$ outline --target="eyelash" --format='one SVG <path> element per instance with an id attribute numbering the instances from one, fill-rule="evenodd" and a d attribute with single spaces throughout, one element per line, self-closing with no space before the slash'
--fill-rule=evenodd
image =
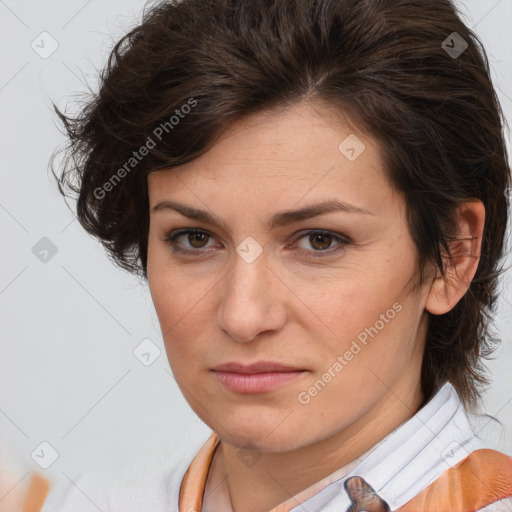
<path id="1" fill-rule="evenodd" d="M 344 249 L 348 245 L 352 243 L 349 239 L 337 235 L 329 231 L 317 230 L 311 230 L 306 232 L 302 232 L 292 241 L 295 242 L 309 235 L 314 234 L 329 235 L 335 241 L 339 242 L 338 248 L 319 251 L 309 251 L 302 249 L 298 250 L 307 258 L 320 258 L 330 256 Z M 213 235 L 203 230 L 195 229 L 188 229 L 170 233 L 165 237 L 164 241 L 170 245 L 173 252 L 196 257 L 202 256 L 206 251 L 199 249 L 194 250 L 184 249 L 175 240 L 180 236 L 192 233 L 201 233 L 210 237 Z"/>

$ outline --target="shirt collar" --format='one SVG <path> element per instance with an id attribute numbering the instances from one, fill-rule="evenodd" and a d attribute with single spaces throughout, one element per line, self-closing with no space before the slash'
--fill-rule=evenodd
<path id="1" fill-rule="evenodd" d="M 287 512 L 303 510 L 302 505 L 309 510 L 335 511 L 346 510 L 352 503 L 344 488 L 344 481 L 353 476 L 361 476 L 394 511 L 406 503 L 439 477 L 441 473 L 455 465 L 483 445 L 472 431 L 462 403 L 455 389 L 450 383 L 446 383 L 425 406 L 412 417 L 354 462 L 323 479 L 276 507 L 271 512 Z M 179 496 L 180 512 L 201 512 L 206 482 L 215 451 L 221 441 L 214 431 L 189 465 L 181 484 Z"/>

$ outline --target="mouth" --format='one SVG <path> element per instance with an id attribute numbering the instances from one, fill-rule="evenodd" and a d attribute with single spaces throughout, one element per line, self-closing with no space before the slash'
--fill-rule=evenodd
<path id="1" fill-rule="evenodd" d="M 232 362 L 223 364 L 216 367 L 212 370 L 219 381 L 231 391 L 237 393 L 259 393 L 272 390 L 294 380 L 308 372 L 303 369 L 269 361 L 262 361 L 253 364 L 247 365 Z"/>
<path id="2" fill-rule="evenodd" d="M 281 363 L 270 361 L 261 361 L 246 365 L 234 362 L 229 362 L 216 366 L 212 371 L 223 372 L 230 372 L 242 374 L 252 374 L 261 373 L 278 372 L 282 373 L 302 371 L 304 370 L 302 368 L 285 365 Z"/>

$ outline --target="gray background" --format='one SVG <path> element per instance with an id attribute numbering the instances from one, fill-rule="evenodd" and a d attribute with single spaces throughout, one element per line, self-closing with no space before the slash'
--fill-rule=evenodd
<path id="1" fill-rule="evenodd" d="M 0 168 L 0 224 L 1 230 L 0 309 L 0 470 L 9 471 L 13 482 L 26 482 L 34 469 L 56 482 L 75 478 L 87 468 L 145 458 L 171 449 L 177 460 L 196 451 L 211 431 L 189 408 L 171 374 L 149 292 L 141 282 L 111 265 L 99 243 L 85 234 L 62 199 L 47 167 L 50 154 L 65 141 L 57 129 L 49 101 L 53 100 L 62 108 L 85 88 L 85 79 L 94 87 L 96 70 L 103 65 L 114 42 L 138 21 L 145 2 L 138 0 L 79 0 L 57 1 L 0 0 Z M 494 82 L 508 119 L 512 119 L 512 0 L 468 0 L 460 2 L 468 23 L 482 39 L 490 57 Z M 512 454 L 512 396 L 510 366 L 512 359 L 512 297 L 509 271 L 505 277 L 497 325 L 505 342 L 489 365 L 493 384 L 484 397 L 483 411 L 498 417 L 504 428 L 485 418 L 480 421 L 481 434 L 496 448 Z M 149 367 L 141 363 L 132 352 L 147 337 L 162 353 Z M 32 250 L 46 236 L 58 251 L 43 263 Z M 51 450 L 41 442 L 47 442 L 58 452 L 58 458 L 45 470 L 37 463 L 50 463 Z M 51 50 L 51 43 L 59 46 L 47 59 L 40 52 Z M 47 31 L 56 42 L 40 33 Z"/>

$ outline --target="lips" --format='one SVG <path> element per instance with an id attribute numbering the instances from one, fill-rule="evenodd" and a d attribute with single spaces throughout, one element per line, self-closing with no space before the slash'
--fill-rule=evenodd
<path id="1" fill-rule="evenodd" d="M 248 365 L 232 362 L 222 364 L 217 366 L 213 369 L 213 373 L 220 383 L 226 387 L 231 392 L 240 394 L 259 393 L 269 392 L 294 381 L 299 378 L 305 375 L 307 371 L 300 368 L 294 367 L 271 361 L 261 361 Z"/>
<path id="2" fill-rule="evenodd" d="M 251 374 L 275 372 L 283 373 L 288 372 L 294 372 L 303 371 L 303 369 L 282 364 L 277 362 L 269 361 L 262 361 L 247 365 L 234 362 L 230 362 L 219 365 L 212 369 L 213 371 L 222 372 L 228 372 L 240 374 Z"/>

